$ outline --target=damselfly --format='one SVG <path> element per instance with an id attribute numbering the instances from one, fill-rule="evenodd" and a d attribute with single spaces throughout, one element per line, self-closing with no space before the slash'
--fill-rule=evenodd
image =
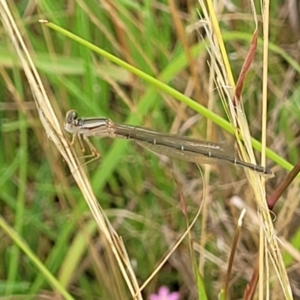
<path id="1" fill-rule="evenodd" d="M 267 177 L 274 177 L 273 172 L 269 169 L 262 166 L 242 161 L 232 156 L 218 143 L 200 140 L 172 134 L 162 133 L 140 127 L 129 125 L 123 125 L 115 123 L 108 118 L 95 117 L 87 118 L 78 118 L 78 113 L 74 110 L 70 110 L 66 115 L 64 126 L 66 131 L 73 134 L 72 144 L 77 136 L 83 149 L 82 138 L 86 141 L 92 151 L 92 155 L 98 158 L 99 154 L 98 152 L 89 140 L 90 135 L 91 136 L 132 139 L 142 146 L 151 151 L 156 153 L 165 155 L 169 157 L 182 160 L 201 164 L 230 163 L 239 166 L 250 169 Z"/>

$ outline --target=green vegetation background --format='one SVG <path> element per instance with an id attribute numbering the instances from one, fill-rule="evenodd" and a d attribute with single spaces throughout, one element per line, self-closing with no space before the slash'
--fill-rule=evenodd
<path id="1" fill-rule="evenodd" d="M 197 1 L 176 1 L 177 11 L 185 28 L 184 37 L 193 54 L 197 80 L 195 85 L 183 45 L 174 22 L 174 16 L 168 1 L 44 1 L 10 3 L 22 31 L 32 44 L 31 52 L 51 100 L 63 125 L 64 115 L 70 109 L 75 109 L 83 116 L 107 116 L 116 122 L 140 125 L 163 132 L 176 132 L 197 138 L 223 142 L 233 152 L 232 138 L 217 126 L 213 125 L 212 136 L 206 137 L 209 120 L 124 70 L 87 49 L 38 23 L 38 19 L 47 19 L 78 35 L 180 91 L 206 107 L 215 96 L 211 111 L 225 119 L 224 112 L 216 90 L 210 90 L 208 56 L 202 39 L 203 29 L 191 30 L 199 19 L 200 8 Z M 193 269 L 194 258 L 205 257 L 205 264 L 201 267 L 208 298 L 215 299 L 223 286 L 228 257 L 241 205 L 246 205 L 248 210 L 234 265 L 231 283 L 231 299 L 241 298 L 253 271 L 258 243 L 258 231 L 254 225 L 255 207 L 242 169 L 227 165 L 212 166 L 209 170 L 210 179 L 206 185 L 197 165 L 174 161 L 153 155 L 132 142 L 93 139 L 94 144 L 101 154 L 101 159 L 86 166 L 95 194 L 124 243 L 133 264 L 138 281 L 142 285 L 194 217 L 205 195 L 205 232 L 203 233 L 203 214 L 198 220 L 188 240 L 184 241 L 143 292 L 145 299 L 161 285 L 166 285 L 172 290 L 179 290 L 183 299 L 196 299 L 198 294 Z M 13 48 L 1 29 L 0 54 L 0 126 L 0 209 L 2 217 L 13 227 L 49 271 L 62 281 L 75 299 L 116 299 L 116 289 L 128 300 L 129 294 L 116 270 L 108 269 L 101 239 L 89 211 L 64 162 L 45 134 L 40 123 L 31 93 Z M 293 11 L 288 11 L 287 2 L 273 0 L 271 4 L 268 115 L 268 147 L 293 165 L 299 160 L 299 48 L 297 44 L 300 34 L 299 27 L 291 22 Z M 46 295 L 54 298 L 54 292 L 43 276 L 4 232 L 0 230 L 0 295 L 38 299 Z M 248 1 L 235 1 L 225 8 L 220 2 L 218 8 L 220 24 L 236 79 L 248 50 L 254 26 Z M 277 216 L 275 224 L 278 235 L 294 248 L 293 256 L 283 251 L 292 286 L 299 289 L 299 238 L 299 180 L 290 187 L 275 209 Z M 252 136 L 260 140 L 262 52 L 260 45 L 253 65 L 247 77 L 243 93 L 244 104 Z M 270 195 L 288 172 L 270 158 L 268 164 L 276 173 L 276 177 L 266 183 Z M 273 299 L 277 299 L 278 287 L 274 286 Z M 191 256 L 191 240 L 196 245 Z M 76 144 L 78 156 L 82 154 Z"/>

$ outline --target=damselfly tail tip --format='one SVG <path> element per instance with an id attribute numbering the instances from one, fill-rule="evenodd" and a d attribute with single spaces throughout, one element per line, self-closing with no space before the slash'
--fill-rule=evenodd
<path id="1" fill-rule="evenodd" d="M 270 179 L 275 177 L 275 176 L 274 172 L 270 169 L 265 169 L 265 172 L 261 175 L 267 179 Z"/>

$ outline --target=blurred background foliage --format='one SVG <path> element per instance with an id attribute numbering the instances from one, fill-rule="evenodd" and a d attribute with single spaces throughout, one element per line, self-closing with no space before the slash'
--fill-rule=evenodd
<path id="1" fill-rule="evenodd" d="M 170 132 L 221 142 L 234 153 L 233 138 L 201 115 L 79 44 L 69 40 L 39 23 L 38 19 L 46 19 L 80 36 L 149 74 L 159 79 L 225 118 L 225 114 L 216 90 L 210 84 L 209 56 L 204 46 L 205 34 L 198 22 L 201 9 L 197 0 L 182 1 L 72 0 L 66 1 L 26 0 L 9 3 L 30 50 L 52 103 L 63 125 L 65 113 L 70 109 L 76 109 L 81 116 L 106 116 L 119 123 L 131 123 L 164 132 Z M 94 144 L 101 154 L 101 159 L 86 166 L 96 196 L 124 243 L 132 262 L 139 284 L 143 283 L 183 233 L 202 204 L 204 209 L 190 235 L 179 247 L 142 293 L 145 298 L 163 284 L 174 290 L 179 290 L 183 299 L 196 299 L 198 294 L 193 267 L 194 259 L 200 260 L 200 269 L 209 299 L 215 299 L 223 285 L 227 267 L 227 261 L 237 221 L 242 207 L 248 208 L 235 258 L 231 282 L 231 299 L 240 299 L 253 271 L 258 244 L 258 224 L 255 205 L 242 169 L 227 165 L 215 165 L 202 167 L 155 156 L 131 142 L 93 139 Z M 129 299 L 129 295 L 121 278 L 107 267 L 103 243 L 88 209 L 65 163 L 45 134 L 39 120 L 29 87 L 13 47 L 1 28 L 0 51 L 0 126 L 0 213 L 26 242 L 53 275 L 63 279 L 68 290 L 77 299 L 121 299 Z M 268 93 L 268 147 L 293 164 L 299 160 L 299 97 L 300 93 L 299 78 L 299 3 L 295 1 L 272 1 L 270 15 L 270 45 Z M 28 259 L 4 232 L 0 230 L 0 295 L 19 295 L 21 300 L 33 295 L 34 299 L 53 299 L 55 295 L 42 274 L 37 272 Z M 215 1 L 215 6 L 235 78 L 237 78 L 248 50 L 254 28 L 250 5 L 248 1 Z M 299 181 L 295 181 L 275 208 L 277 233 L 290 249 L 283 252 L 295 299 L 300 299 L 299 268 Z M 253 65 L 247 76 L 243 92 L 244 104 L 252 135 L 259 140 L 261 132 L 261 105 L 262 47 L 260 43 Z M 267 182 L 267 190 L 270 195 L 288 172 L 268 159 L 268 164 L 276 173 L 276 177 Z M 278 286 L 274 286 L 271 299 L 282 299 Z M 79 145 L 75 144 L 78 156 L 82 156 Z"/>

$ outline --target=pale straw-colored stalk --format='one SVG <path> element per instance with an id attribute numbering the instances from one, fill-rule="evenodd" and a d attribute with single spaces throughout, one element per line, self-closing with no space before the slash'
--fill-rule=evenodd
<path id="1" fill-rule="evenodd" d="M 234 81 L 229 61 L 223 41 L 221 32 L 212 2 L 199 0 L 202 10 L 203 17 L 202 21 L 209 41 L 209 52 L 215 58 L 210 61 L 214 66 L 214 70 L 216 74 L 216 85 L 225 110 L 230 121 L 233 127 L 239 154 L 242 160 L 256 164 L 255 157 L 252 149 L 250 132 L 247 120 L 245 115 L 241 96 L 240 95 L 242 84 L 241 83 L 253 58 L 256 49 L 257 39 L 257 21 L 255 9 L 252 2 L 253 15 L 256 27 L 250 47 L 249 53 L 246 59 L 237 84 Z M 259 299 L 269 299 L 270 269 L 269 261 L 270 261 L 281 285 L 285 299 L 292 299 L 292 294 L 289 282 L 278 243 L 278 239 L 274 231 L 274 225 L 266 201 L 265 180 L 253 172 L 245 170 L 248 181 L 253 193 L 253 198 L 256 203 L 258 216 L 261 221 L 260 225 L 260 242 L 259 255 L 260 259 L 259 268 Z M 264 112 L 262 121 L 264 129 L 266 126 L 266 109 Z M 266 108 L 266 95 L 264 92 L 263 107 Z M 268 27 L 268 19 L 264 18 L 264 27 Z M 264 134 L 262 143 L 265 145 L 266 134 Z M 263 48 L 267 52 L 267 46 Z M 264 66 L 266 69 L 267 65 L 265 62 Z M 263 78 L 267 82 L 266 77 Z M 266 10 L 269 7 L 265 6 Z"/>
<path id="2" fill-rule="evenodd" d="M 62 130 L 61 125 L 55 113 L 46 93 L 39 75 L 36 69 L 22 37 L 8 6 L 5 0 L 0 0 L 0 14 L 2 23 L 15 49 L 22 64 L 23 69 L 29 83 L 39 116 L 45 132 L 49 139 L 49 143 L 52 142 L 62 155 L 62 159 L 67 163 L 74 178 L 83 195 L 94 218 L 98 225 L 101 235 L 109 246 L 105 249 L 111 249 L 133 299 L 142 299 L 139 291 L 139 287 L 121 239 L 120 239 L 107 218 L 94 194 L 89 181 L 77 157 L 71 147 Z M 30 43 L 27 39 L 25 43 Z"/>

